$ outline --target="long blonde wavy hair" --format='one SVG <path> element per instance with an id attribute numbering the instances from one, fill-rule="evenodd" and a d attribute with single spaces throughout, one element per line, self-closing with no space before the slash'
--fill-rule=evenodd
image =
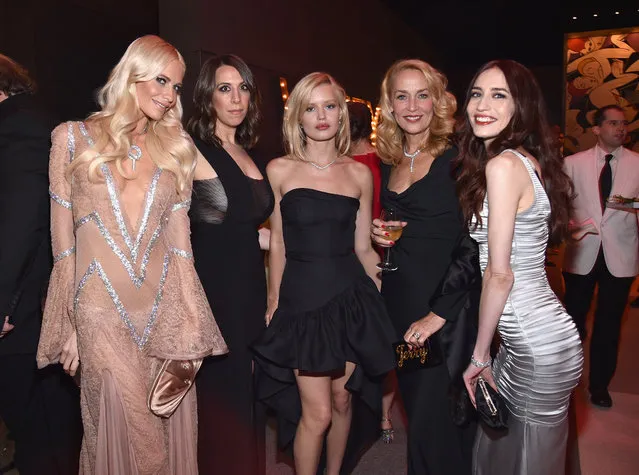
<path id="1" fill-rule="evenodd" d="M 379 158 L 386 164 L 397 165 L 403 157 L 403 148 L 405 141 L 404 133 L 393 116 L 392 109 L 393 82 L 397 74 L 406 70 L 415 70 L 421 72 L 425 77 L 428 90 L 433 100 L 433 115 L 425 142 L 418 147 L 435 157 L 440 155 L 450 146 L 449 137 L 453 133 L 455 122 L 454 116 L 457 106 L 456 98 L 447 90 L 447 79 L 443 74 L 425 62 L 417 59 L 407 59 L 398 61 L 391 66 L 386 73 L 381 86 L 380 101 L 380 119 L 376 130 L 377 140 L 376 146 Z"/>
<path id="2" fill-rule="evenodd" d="M 345 91 L 330 74 L 320 72 L 315 72 L 307 75 L 296 84 L 286 104 L 283 123 L 283 134 L 285 147 L 288 154 L 300 160 L 305 160 L 306 135 L 301 126 L 301 118 L 310 101 L 311 93 L 316 87 L 327 84 L 333 88 L 339 108 L 339 125 L 335 140 L 335 146 L 338 152 L 339 156 L 346 155 L 350 146 L 350 129 L 348 111 Z"/>
<path id="3" fill-rule="evenodd" d="M 177 49 L 158 36 L 148 35 L 132 41 L 121 59 L 111 72 L 108 81 L 99 92 L 98 100 L 101 110 L 90 115 L 87 120 L 94 144 L 76 158 L 68 169 L 68 177 L 83 163 L 89 163 L 88 172 L 90 180 L 94 182 L 101 180 L 100 166 L 104 163 L 114 162 L 117 170 L 123 178 L 130 179 L 134 178 L 125 172 L 122 166 L 123 161 L 127 159 L 133 133 L 139 121 L 140 113 L 136 91 L 136 83 L 152 80 L 162 73 L 169 63 L 176 60 L 186 69 L 185 61 Z M 183 129 L 181 122 L 182 114 L 182 107 L 179 95 L 175 104 L 159 121 L 150 121 L 145 143 L 150 157 L 159 168 L 173 172 L 177 179 L 177 190 L 181 195 L 190 185 L 190 181 L 195 167 L 196 151 L 195 146 Z"/>

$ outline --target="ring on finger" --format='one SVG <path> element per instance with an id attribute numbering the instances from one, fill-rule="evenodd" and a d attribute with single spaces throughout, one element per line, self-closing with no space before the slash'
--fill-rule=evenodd
<path id="1" fill-rule="evenodd" d="M 413 332 L 412 336 L 417 340 L 419 341 L 420 336 L 421 336 L 420 332 Z"/>

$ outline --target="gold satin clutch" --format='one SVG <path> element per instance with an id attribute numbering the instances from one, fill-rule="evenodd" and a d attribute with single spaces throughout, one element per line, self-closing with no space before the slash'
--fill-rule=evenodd
<path id="1" fill-rule="evenodd" d="M 193 384 L 196 375 L 200 368 L 202 363 L 202 358 L 190 360 L 164 360 L 164 361 L 157 374 L 148 395 L 147 404 L 149 410 L 157 416 L 167 418 L 171 416 L 177 408 Z"/>

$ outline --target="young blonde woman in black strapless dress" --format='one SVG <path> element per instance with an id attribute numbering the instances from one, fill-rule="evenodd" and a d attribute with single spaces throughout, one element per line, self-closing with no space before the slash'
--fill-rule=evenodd
<path id="1" fill-rule="evenodd" d="M 277 411 L 279 439 L 283 445 L 294 439 L 295 472 L 299 475 L 315 475 L 326 438 L 326 474 L 333 475 L 340 473 L 351 425 L 353 394 L 378 410 L 381 404 L 381 388 L 379 382 L 370 380 L 385 374 L 395 366 L 390 338 L 392 328 L 376 284 L 378 254 L 373 250 L 369 236 L 373 187 L 371 174 L 367 167 L 346 156 L 349 145 L 349 123 L 344 90 L 326 73 L 312 73 L 301 80 L 291 93 L 283 126 L 288 155 L 269 162 L 267 171 L 275 196 L 275 207 L 271 219 L 269 295 L 266 319 L 269 327 L 254 346 L 258 368 L 258 397 Z M 374 423 L 372 433 L 375 438 L 377 430 Z"/>

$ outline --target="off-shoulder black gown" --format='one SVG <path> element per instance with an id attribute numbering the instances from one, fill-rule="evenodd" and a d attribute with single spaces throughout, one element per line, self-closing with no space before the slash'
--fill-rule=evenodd
<path id="1" fill-rule="evenodd" d="M 278 437 L 281 447 L 292 443 L 301 414 L 301 404 L 293 369 L 319 373 L 343 370 L 348 360 L 358 366 L 345 385 L 355 396 L 353 404 L 373 409 L 378 417 L 381 406 L 381 376 L 394 368 L 395 362 L 391 337 L 393 330 L 382 299 L 372 280 L 368 277 L 354 251 L 355 220 L 360 203 L 356 198 L 304 188 L 288 191 L 281 199 L 280 205 L 286 254 L 286 263 L 281 283 L 278 308 L 269 326 L 253 346 L 256 353 L 257 396 L 278 413 Z M 363 436 L 350 441 L 344 464 L 351 465 L 355 463 L 358 453 L 363 447 Z M 378 433 L 379 417 L 370 434 L 375 438 Z"/>
<path id="2" fill-rule="evenodd" d="M 428 174 L 399 194 L 388 189 L 391 166 L 382 165 L 382 181 L 381 202 L 384 209 L 395 208 L 402 220 L 408 223 L 396 245 L 392 249 L 392 257 L 399 270 L 383 274 L 382 293 L 396 331 L 396 340 L 401 341 L 410 324 L 427 315 L 431 310 L 448 321 L 433 338 L 434 343 L 442 345 L 447 364 L 408 373 L 398 372 L 398 381 L 408 420 L 408 475 L 470 475 L 472 443 L 474 436 L 474 423 L 462 430 L 454 424 L 449 408 L 450 401 L 451 375 L 455 375 L 456 382 L 461 386 L 461 373 L 469 361 L 477 328 L 462 308 L 468 304 L 468 293 L 464 287 L 470 279 L 476 286 L 480 280 L 476 244 L 472 243 L 471 256 L 454 261 L 461 241 L 468 247 L 451 168 L 457 150 L 449 149 L 434 160 Z M 461 327 L 467 323 L 468 329 Z"/>
<path id="3" fill-rule="evenodd" d="M 194 181 L 190 215 L 195 266 L 220 329 L 229 349 L 229 355 L 205 359 L 196 382 L 198 401 L 198 462 L 200 475 L 215 475 L 226 474 L 249 475 L 265 473 L 263 438 L 265 427 L 261 412 L 254 407 L 252 356 L 248 346 L 264 328 L 264 317 L 266 309 L 266 284 L 263 254 L 258 243 L 258 226 L 270 216 L 273 205 L 273 195 L 265 175 L 263 180 L 255 180 L 245 176 L 232 158 L 224 149 L 208 145 L 196 139 L 196 146 L 218 174 L 218 178 Z"/>

